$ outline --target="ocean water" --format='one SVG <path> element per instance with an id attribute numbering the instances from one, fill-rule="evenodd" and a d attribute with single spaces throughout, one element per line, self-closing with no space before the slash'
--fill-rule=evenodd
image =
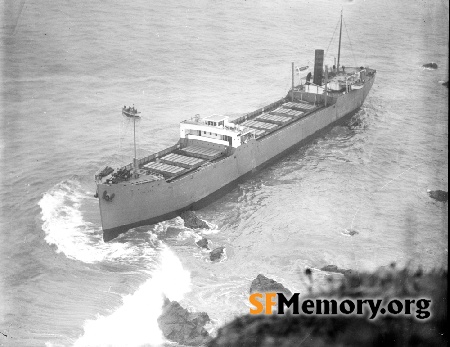
<path id="1" fill-rule="evenodd" d="M 164 295 L 194 311 L 205 311 L 212 319 L 210 331 L 248 311 L 247 296 L 251 281 L 260 273 L 279 281 L 293 291 L 305 292 L 308 284 L 302 274 L 306 267 L 314 268 L 314 288 L 322 286 L 327 274 L 317 270 L 328 264 L 366 272 L 391 263 L 427 269 L 448 267 L 448 206 L 428 198 L 427 189 L 448 189 L 448 89 L 440 84 L 448 79 L 448 1 L 269 1 L 261 0 L 132 2 L 76 1 L 4 1 L 1 31 L 1 115 L 0 346 L 156 346 L 166 343 L 156 323 Z M 326 49 L 326 63 L 331 64 L 337 55 L 337 25 L 341 8 L 344 13 L 341 64 L 348 66 L 369 66 L 378 70 L 372 91 L 350 125 L 337 126 L 268 167 L 254 174 L 220 199 L 197 212 L 213 229 L 196 231 L 184 227 L 180 218 L 132 230 L 110 243 L 103 243 L 93 175 L 104 166 L 128 164 L 133 154 L 132 137 L 133 124 L 121 116 L 122 105 L 135 105 L 144 115 L 137 125 L 138 156 L 148 155 L 177 142 L 179 122 L 198 113 L 204 116 L 214 113 L 236 116 L 263 106 L 287 94 L 291 81 L 290 65 L 312 65 L 315 48 Z M 214 264 L 194 241 L 205 235 L 214 246 L 226 246 L 226 257 Z M 437 62 L 437 71 L 421 68 L 427 62 Z M 177 236 L 166 234 L 167 228 L 181 230 Z"/>

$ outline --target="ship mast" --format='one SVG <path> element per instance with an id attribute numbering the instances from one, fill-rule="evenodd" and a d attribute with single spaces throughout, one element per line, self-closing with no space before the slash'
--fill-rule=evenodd
<path id="1" fill-rule="evenodd" d="M 292 62 L 292 91 L 291 100 L 293 103 L 294 99 L 294 62 Z"/>
<path id="2" fill-rule="evenodd" d="M 137 161 L 136 144 L 136 126 L 135 128 L 136 115 L 133 116 L 134 134 L 134 153 L 133 166 L 133 170 L 134 178 L 137 178 Z"/>
<path id="3" fill-rule="evenodd" d="M 337 68 L 337 72 L 339 72 L 340 60 L 341 41 L 342 31 L 342 11 L 343 11 L 341 8 L 340 28 L 339 41 L 338 53 Z"/>

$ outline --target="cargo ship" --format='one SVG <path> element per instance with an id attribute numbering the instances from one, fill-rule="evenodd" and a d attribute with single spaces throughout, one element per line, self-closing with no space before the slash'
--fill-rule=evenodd
<path id="1" fill-rule="evenodd" d="M 116 170 L 107 167 L 95 175 L 104 241 L 109 241 L 132 228 L 153 224 L 175 217 L 185 210 L 198 210 L 234 187 L 237 181 L 256 171 L 344 118 L 354 113 L 361 107 L 375 80 L 376 70 L 366 67 L 340 67 L 340 34 L 337 64 L 329 68 L 324 62 L 324 50 L 315 50 L 314 73 L 306 76 L 305 83 L 301 82 L 294 86 L 294 66 L 292 62 L 292 86 L 286 96 L 257 110 L 234 119 L 224 115 L 214 114 L 203 118 L 197 115 L 180 123 L 180 138 L 176 144 L 157 153 L 141 158 L 136 158 L 136 149 L 132 163 Z"/>

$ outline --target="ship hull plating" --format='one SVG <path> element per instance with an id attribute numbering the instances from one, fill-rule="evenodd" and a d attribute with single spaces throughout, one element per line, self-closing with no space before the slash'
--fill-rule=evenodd
<path id="1" fill-rule="evenodd" d="M 359 109 L 363 103 L 374 82 L 375 76 L 371 76 L 366 82 L 363 88 L 338 97 L 335 103 L 329 107 L 323 108 L 276 131 L 259 139 L 253 139 L 237 148 L 233 154 L 215 162 L 210 163 L 196 171 L 170 181 L 161 180 L 139 184 L 133 184 L 126 182 L 115 184 L 99 184 L 98 189 L 100 210 L 102 222 L 104 240 L 108 241 L 134 227 L 154 224 L 177 216 L 182 211 L 189 209 L 198 209 L 218 198 L 235 186 L 236 182 L 243 179 L 260 168 L 277 159 L 293 148 L 299 146 Z M 102 198 L 105 191 L 108 196 L 114 194 L 114 198 L 108 201 Z"/>

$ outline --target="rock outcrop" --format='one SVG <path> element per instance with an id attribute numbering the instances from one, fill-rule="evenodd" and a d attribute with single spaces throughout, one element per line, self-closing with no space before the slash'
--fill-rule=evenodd
<path id="1" fill-rule="evenodd" d="M 219 260 L 221 257 L 225 248 L 226 247 L 221 246 L 216 248 L 210 252 L 210 260 L 212 261 Z"/>
<path id="2" fill-rule="evenodd" d="M 177 237 L 183 230 L 183 229 L 175 227 L 169 226 L 166 230 L 164 234 L 164 236 L 168 238 Z"/>
<path id="3" fill-rule="evenodd" d="M 160 328 L 164 335 L 167 339 L 183 345 L 194 346 L 198 346 L 203 345 L 210 340 L 210 335 L 204 327 L 210 320 L 209 316 L 204 312 L 192 313 L 181 306 L 178 302 L 165 299 L 161 316 L 157 320 Z"/>
<path id="4" fill-rule="evenodd" d="M 241 347 L 260 346 L 268 347 L 329 346 L 438 346 L 448 344 L 447 311 L 447 271 L 443 270 L 427 273 L 417 272 L 413 273 L 407 270 L 397 270 L 392 267 L 388 269 L 381 269 L 374 273 L 359 273 L 344 277 L 325 291 L 314 295 L 319 299 L 354 298 L 367 298 L 382 297 L 387 299 L 400 298 L 430 298 L 432 303 L 429 310 L 433 314 L 426 320 L 415 319 L 416 311 L 412 310 L 412 315 L 379 315 L 377 319 L 371 320 L 363 316 L 286 314 L 287 315 L 247 315 L 237 318 L 219 330 L 216 337 L 207 344 L 208 347 L 224 347 L 237 346 Z"/>
<path id="5" fill-rule="evenodd" d="M 427 63 L 423 65 L 424 68 L 435 69 L 439 68 L 438 67 L 437 63 L 431 62 L 432 63 Z"/>
<path id="6" fill-rule="evenodd" d="M 336 273 L 340 273 L 345 275 L 349 275 L 352 274 L 352 270 L 338 268 L 336 265 L 328 265 L 323 267 L 319 270 L 330 272 Z"/>
<path id="7" fill-rule="evenodd" d="M 209 229 L 209 227 L 207 223 L 199 218 L 198 217 L 193 211 L 185 211 L 180 214 L 180 216 L 184 221 L 184 226 L 193 229 Z"/>
<path id="8" fill-rule="evenodd" d="M 204 237 L 201 238 L 203 239 L 196 241 L 196 243 L 197 245 L 202 248 L 209 249 L 208 244 L 208 239 Z"/>
<path id="9" fill-rule="evenodd" d="M 433 190 L 427 190 L 428 195 L 432 198 L 440 202 L 447 202 L 448 200 L 448 192 L 441 190 L 437 190 L 431 191 Z"/>
<path id="10" fill-rule="evenodd" d="M 268 292 L 277 292 L 284 293 L 289 298 L 292 294 L 290 290 L 286 288 L 281 284 L 277 282 L 272 279 L 270 279 L 259 273 L 255 280 L 252 281 L 250 288 L 250 293 L 257 292 L 261 293 Z"/>
<path id="11" fill-rule="evenodd" d="M 343 230 L 342 234 L 350 236 L 353 236 L 359 234 L 359 232 L 357 230 L 349 228 L 350 229 L 344 229 L 344 232 Z"/>

